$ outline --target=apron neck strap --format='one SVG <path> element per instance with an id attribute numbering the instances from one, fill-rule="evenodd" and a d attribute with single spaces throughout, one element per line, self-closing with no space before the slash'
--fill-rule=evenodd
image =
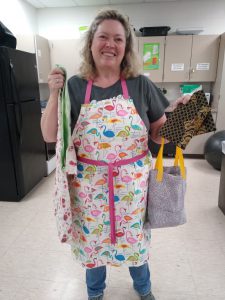
<path id="1" fill-rule="evenodd" d="M 83 103 L 88 104 L 90 101 L 91 92 L 93 81 L 91 80 L 89 80 L 86 88 L 85 98 L 85 102 Z"/>
<path id="2" fill-rule="evenodd" d="M 123 97 L 126 99 L 130 98 L 129 97 L 129 95 L 127 87 L 126 80 L 125 79 L 121 77 L 121 82 L 123 94 Z"/>
<path id="3" fill-rule="evenodd" d="M 90 101 L 92 85 L 93 85 L 93 81 L 91 80 L 89 80 L 86 88 L 85 99 L 84 104 L 88 104 Z M 121 84 L 123 93 L 123 97 L 126 99 L 130 98 L 129 97 L 126 81 L 125 79 L 121 77 Z"/>

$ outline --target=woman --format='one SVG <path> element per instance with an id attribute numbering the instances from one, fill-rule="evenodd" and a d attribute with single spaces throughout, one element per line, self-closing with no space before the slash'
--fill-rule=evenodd
<path id="1" fill-rule="evenodd" d="M 145 223 L 147 184 L 149 170 L 151 166 L 151 155 L 148 149 L 148 135 L 156 142 L 160 143 L 159 130 L 166 120 L 165 109 L 169 104 L 167 100 L 155 85 L 148 79 L 138 73 L 138 65 L 134 50 L 132 31 L 126 18 L 115 10 L 107 10 L 99 13 L 91 25 L 86 37 L 86 41 L 83 51 L 83 61 L 80 75 L 74 76 L 68 81 L 68 88 L 71 102 L 72 136 L 78 161 L 78 173 L 71 185 L 75 187 L 71 193 L 71 202 L 72 210 L 76 212 L 73 217 L 73 237 L 72 250 L 75 257 L 81 261 L 86 268 L 86 280 L 89 299 L 94 300 L 103 299 L 103 292 L 105 288 L 106 270 L 106 264 L 118 266 L 124 263 L 128 265 L 135 289 L 142 300 L 155 300 L 151 290 L 150 274 L 148 263 L 150 243 L 150 233 Z M 41 122 L 44 139 L 48 142 L 56 141 L 57 129 L 57 102 L 59 91 L 63 86 L 64 78 L 61 69 L 54 69 L 49 76 L 50 98 Z M 179 102 L 187 101 L 182 98 Z"/>

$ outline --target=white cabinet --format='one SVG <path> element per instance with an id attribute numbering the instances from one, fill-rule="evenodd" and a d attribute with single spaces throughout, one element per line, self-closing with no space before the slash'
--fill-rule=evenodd
<path id="1" fill-rule="evenodd" d="M 185 36 L 167 36 L 166 39 L 165 54 L 164 71 L 163 82 L 214 82 L 216 79 L 218 56 L 220 39 L 220 35 L 194 35 L 192 36 L 189 35 Z"/>
<path id="2" fill-rule="evenodd" d="M 79 69 L 81 61 L 81 56 L 80 52 L 82 48 L 83 44 L 82 40 L 80 39 L 68 39 L 66 40 L 52 40 L 50 41 L 51 49 L 51 59 L 52 67 L 55 67 L 57 63 L 58 64 L 62 66 L 66 69 L 68 78 L 79 72 Z"/>
<path id="3" fill-rule="evenodd" d="M 38 35 L 35 35 L 35 43 L 36 55 L 38 74 L 38 79 L 39 83 L 47 83 L 48 81 L 48 75 L 51 70 L 51 63 L 50 54 L 49 41 L 45 38 Z"/>
<path id="4" fill-rule="evenodd" d="M 35 52 L 34 38 L 33 35 L 28 35 L 16 34 L 17 44 L 16 49 L 19 50 L 32 53 L 36 53 Z"/>
<path id="5" fill-rule="evenodd" d="M 218 65 L 217 76 L 214 86 L 213 91 L 213 101 L 212 105 L 213 107 L 217 112 L 217 116 L 216 127 L 218 131 L 223 130 L 225 130 L 225 78 L 225 34 L 224 32 L 221 36 L 220 48 L 219 53 Z"/>

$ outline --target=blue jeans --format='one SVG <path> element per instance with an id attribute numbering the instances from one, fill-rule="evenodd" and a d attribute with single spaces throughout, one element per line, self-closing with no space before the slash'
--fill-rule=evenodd
<path id="1" fill-rule="evenodd" d="M 86 270 L 86 278 L 87 290 L 89 298 L 98 296 L 103 295 L 103 292 L 106 286 L 105 282 L 106 278 L 106 267 L 104 266 Z M 131 276 L 133 280 L 133 285 L 135 290 L 141 295 L 147 295 L 151 290 L 150 273 L 148 263 L 145 263 L 144 265 L 137 267 L 129 267 L 129 271 Z"/>

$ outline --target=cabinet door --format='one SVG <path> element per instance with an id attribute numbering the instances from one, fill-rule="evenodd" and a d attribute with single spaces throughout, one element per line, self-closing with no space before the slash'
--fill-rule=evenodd
<path id="1" fill-rule="evenodd" d="M 16 49 L 19 50 L 32 53 L 35 53 L 35 44 L 34 37 L 33 35 L 17 34 L 15 35 L 17 39 L 17 44 Z"/>
<path id="2" fill-rule="evenodd" d="M 80 52 L 82 48 L 83 44 L 82 40 L 78 39 L 70 39 L 66 40 L 54 40 L 50 41 L 51 47 L 51 60 L 53 68 L 57 63 L 61 65 L 66 69 L 68 78 L 78 73 L 79 72 L 79 68 L 81 61 L 81 57 Z"/>
<path id="3" fill-rule="evenodd" d="M 217 66 L 218 56 L 220 37 L 217 35 L 198 35 L 200 36 L 195 35 L 193 38 L 192 55 L 191 62 L 190 77 L 190 81 L 194 82 L 198 81 L 215 81 L 216 77 Z"/>
<path id="4" fill-rule="evenodd" d="M 163 74 L 164 51 L 165 39 L 164 35 L 163 37 L 139 37 L 139 53 L 142 63 L 142 73 L 147 76 L 154 82 L 162 82 Z"/>
<path id="5" fill-rule="evenodd" d="M 37 62 L 38 74 L 38 79 L 39 83 L 47 83 L 48 81 L 48 75 L 51 70 L 51 63 L 50 54 L 49 41 L 45 38 L 41 36 L 37 35 L 35 37 L 36 58 Z"/>
<path id="6" fill-rule="evenodd" d="M 189 73 L 191 54 L 192 40 L 192 36 L 167 36 L 166 39 L 165 53 L 164 74 L 164 82 L 185 82 L 189 81 Z"/>

